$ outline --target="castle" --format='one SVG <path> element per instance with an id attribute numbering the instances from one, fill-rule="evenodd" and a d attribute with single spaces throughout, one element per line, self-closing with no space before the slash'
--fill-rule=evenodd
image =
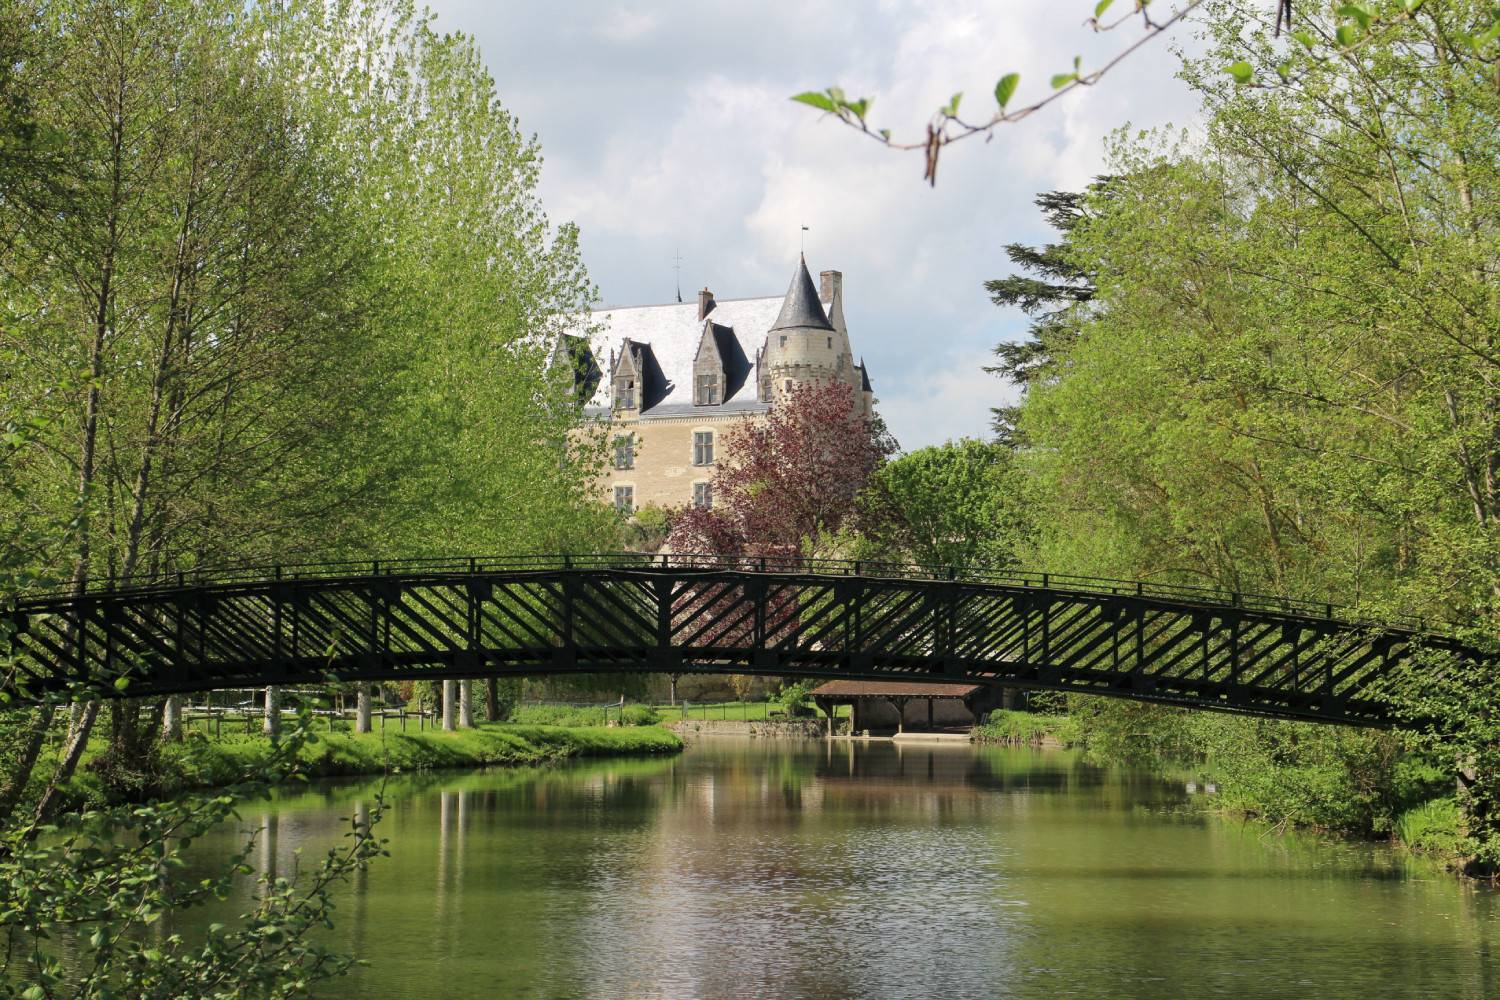
<path id="1" fill-rule="evenodd" d="M 601 309 L 588 314 L 590 336 L 560 336 L 550 363 L 571 365 L 577 387 L 588 396 L 586 414 L 610 422 L 611 462 L 601 488 L 617 510 L 629 515 L 644 506 L 712 506 L 711 480 L 717 463 L 723 460 L 724 435 L 738 420 L 770 412 L 795 386 L 827 380 L 849 383 L 867 417 L 874 407 L 871 383 L 863 362 L 855 364 L 844 317 L 842 273 L 824 270 L 815 285 L 803 257 L 798 264 L 786 296 L 717 300 L 706 287 L 693 302 Z"/>

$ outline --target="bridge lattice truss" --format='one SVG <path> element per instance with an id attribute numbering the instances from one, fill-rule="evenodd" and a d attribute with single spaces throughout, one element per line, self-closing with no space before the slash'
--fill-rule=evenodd
<path id="1" fill-rule="evenodd" d="M 137 696 L 329 680 L 423 679 L 588 672 L 746 673 L 824 678 L 949 680 L 1092 693 L 1236 712 L 1377 726 L 1391 723 L 1383 688 L 1394 670 L 1419 647 L 1471 659 L 1468 649 L 1417 628 L 1375 627 L 1341 619 L 1332 608 L 1195 590 L 1034 574 L 973 575 L 842 562 L 610 556 L 363 564 L 262 570 L 23 600 L 8 614 L 19 658 L 17 693 L 27 697 L 71 690 Z"/>

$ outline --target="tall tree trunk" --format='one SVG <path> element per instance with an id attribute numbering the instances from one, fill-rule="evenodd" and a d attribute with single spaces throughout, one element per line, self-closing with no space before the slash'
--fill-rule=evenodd
<path id="1" fill-rule="evenodd" d="M 162 739 L 167 742 L 181 742 L 183 733 L 182 728 L 182 695 L 174 694 L 166 697 L 163 709 Z"/>
<path id="2" fill-rule="evenodd" d="M 277 736 L 280 732 L 280 708 L 279 687 L 269 684 L 265 689 L 264 711 L 263 718 L 263 733 L 268 736 Z"/>
<path id="3" fill-rule="evenodd" d="M 22 795 L 43 745 L 54 713 L 54 708 L 50 703 L 36 707 L 26 731 L 20 753 L 14 767 L 9 771 L 0 787 L 0 824 L 8 819 Z"/>
<path id="4" fill-rule="evenodd" d="M 498 680 L 494 677 L 487 677 L 485 681 L 485 694 L 486 716 L 488 721 L 493 722 L 503 721 L 499 718 L 498 687 Z"/>
<path id="5" fill-rule="evenodd" d="M 109 336 L 114 299 L 114 276 L 118 246 L 124 171 L 126 73 L 120 65 L 112 98 L 109 144 L 110 170 L 110 190 L 97 288 L 93 291 L 90 329 L 89 380 L 83 416 L 77 497 L 78 511 L 77 546 L 70 588 L 77 595 L 86 590 L 92 552 L 89 502 L 96 476 L 98 430 L 106 343 Z M 59 786 L 71 780 L 101 706 L 96 699 L 85 707 L 38 805 L 38 816 L 45 815 Z M 28 766 L 22 782 L 30 775 Z"/>
<path id="6" fill-rule="evenodd" d="M 75 731 L 71 735 L 57 764 L 53 776 L 39 799 L 34 815 L 39 821 L 49 817 L 60 789 L 72 776 L 87 745 L 92 728 L 101 707 L 101 702 L 96 699 L 85 703 Z"/>

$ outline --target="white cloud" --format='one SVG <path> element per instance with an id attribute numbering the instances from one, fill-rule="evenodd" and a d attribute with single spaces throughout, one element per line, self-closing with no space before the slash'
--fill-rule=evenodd
<path id="1" fill-rule="evenodd" d="M 598 22 L 597 32 L 600 37 L 611 42 L 626 44 L 638 41 L 653 33 L 660 23 L 660 16 L 649 11 L 617 9 L 610 12 Z"/>
<path id="2" fill-rule="evenodd" d="M 1041 191 L 1079 188 L 1103 168 L 1104 139 L 1115 127 L 1190 123 L 1196 103 L 1173 75 L 1177 61 L 1160 41 L 1136 54 L 1102 82 L 984 140 L 971 139 L 945 150 L 935 190 L 922 184 L 920 154 L 894 153 L 788 99 L 795 92 L 840 83 L 852 94 L 875 96 L 874 118 L 905 137 L 918 136 L 931 111 L 961 89 L 965 114 L 981 119 L 993 104 L 993 81 L 1007 71 L 1023 74 L 1017 103 L 1046 96 L 1050 74 L 1069 67 L 1076 52 L 1091 66 L 1134 39 L 1125 30 L 1098 37 L 1082 26 L 1093 0 L 886 0 L 875 7 L 828 0 L 747 5 L 734 0 L 663 0 L 647 8 L 614 4 L 562 25 L 545 6 L 437 0 L 438 27 L 476 35 L 504 102 L 541 141 L 547 158 L 542 195 L 552 217 L 580 223 L 585 262 L 609 302 L 667 301 L 673 292 L 672 257 L 681 251 L 683 288 L 710 287 L 722 297 L 780 293 L 789 277 L 804 224 L 810 266 L 844 270 L 852 340 L 869 361 L 886 420 L 906 448 L 989 431 L 989 407 L 1003 403 L 1004 385 L 980 370 L 995 342 L 1021 336 L 1026 318 L 993 307 L 981 283 L 1009 270 L 1003 245 L 1049 237 L 1031 200 Z"/>

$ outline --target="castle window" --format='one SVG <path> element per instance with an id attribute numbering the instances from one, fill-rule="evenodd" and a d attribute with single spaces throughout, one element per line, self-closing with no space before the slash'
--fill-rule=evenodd
<path id="1" fill-rule="evenodd" d="M 694 483 L 693 498 L 693 506 L 699 508 L 708 509 L 712 509 L 712 487 L 710 483 L 702 482 Z"/>
<path id="2" fill-rule="evenodd" d="M 634 378 L 621 376 L 615 379 L 615 409 L 636 409 L 636 399 Z"/>
<path id="3" fill-rule="evenodd" d="M 832 347 L 832 340 L 831 336 L 827 338 L 827 346 L 830 350 Z"/>
<path id="4" fill-rule="evenodd" d="M 787 393 L 791 393 L 793 386 L 793 381 L 790 379 L 786 379 L 784 384 L 784 388 Z"/>
<path id="5" fill-rule="evenodd" d="M 614 443 L 614 468 L 618 470 L 628 470 L 634 468 L 634 442 L 633 435 L 622 435 L 615 438 Z"/>
<path id="6" fill-rule="evenodd" d="M 714 435 L 710 430 L 703 432 L 694 432 L 693 439 L 693 466 L 706 466 L 714 463 Z"/>
<path id="7" fill-rule="evenodd" d="M 633 486 L 616 486 L 613 491 L 614 497 L 614 506 L 617 512 L 624 514 L 630 514 L 634 512 Z"/>
<path id="8" fill-rule="evenodd" d="M 696 375 L 695 392 L 695 405 L 716 405 L 720 402 L 719 391 L 719 376 L 715 373 L 704 373 Z"/>
<path id="9" fill-rule="evenodd" d="M 785 347 L 787 343 L 787 335 L 781 335 L 779 339 L 780 339 L 780 346 Z"/>

